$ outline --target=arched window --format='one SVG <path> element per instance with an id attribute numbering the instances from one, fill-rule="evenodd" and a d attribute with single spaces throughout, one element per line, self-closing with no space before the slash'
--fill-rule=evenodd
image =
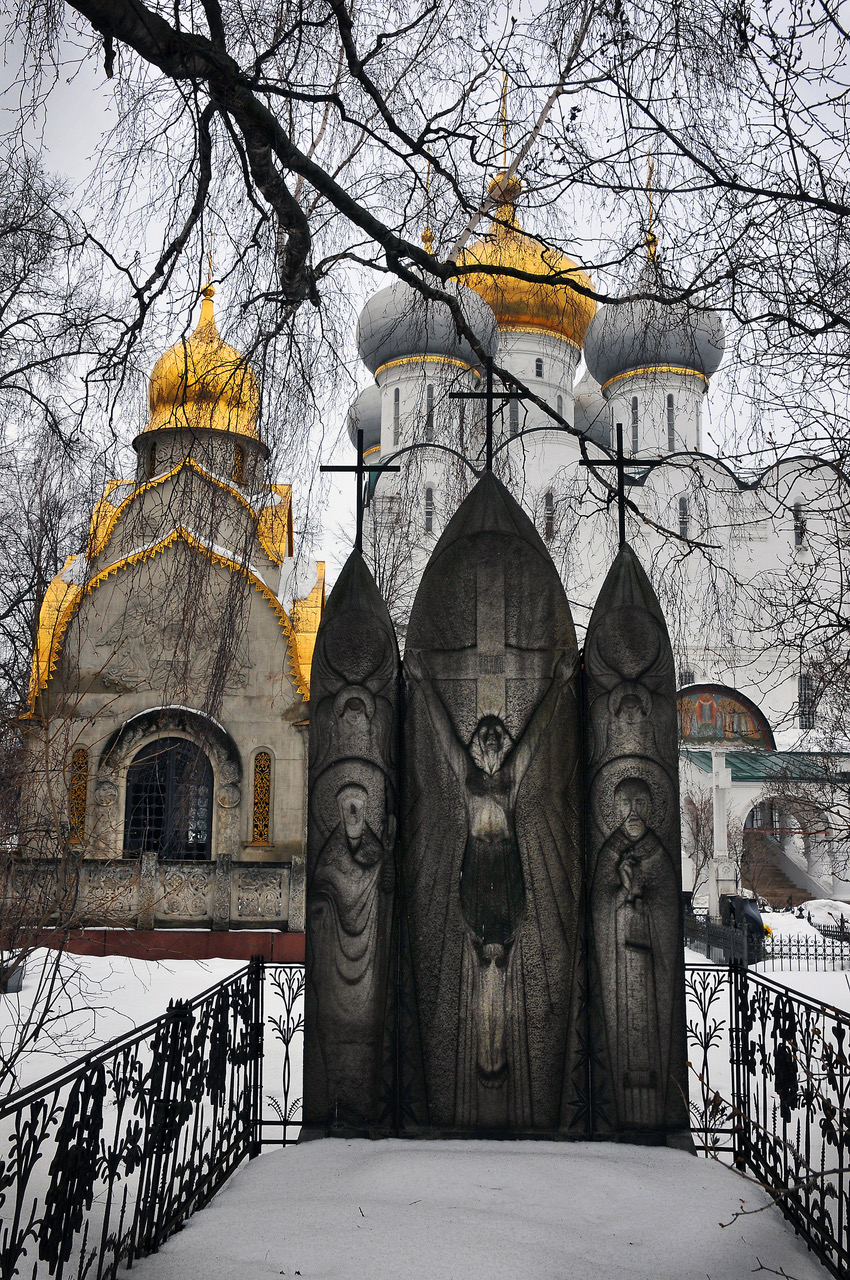
<path id="1" fill-rule="evenodd" d="M 240 484 L 244 483 L 245 469 L 245 456 L 243 447 L 237 444 L 234 450 L 233 469 L 232 478 L 235 483 Z"/>
<path id="2" fill-rule="evenodd" d="M 210 860 L 211 849 L 213 773 L 209 760 L 197 745 L 184 739 L 166 737 L 149 744 L 139 752 L 128 769 L 125 817 L 124 849 L 126 854 L 154 853 L 161 859 L 173 861 Z"/>
<path id="3" fill-rule="evenodd" d="M 668 452 L 674 452 L 676 447 L 675 436 L 675 406 L 673 394 L 668 394 L 666 400 L 667 432 L 667 442 Z"/>
<path id="4" fill-rule="evenodd" d="M 686 538 L 689 536 L 689 506 L 687 496 L 681 496 L 678 503 L 679 515 L 679 531 L 681 537 Z"/>
<path id="5" fill-rule="evenodd" d="M 515 437 L 519 431 L 519 401 L 513 397 L 509 403 L 509 433 L 511 437 Z"/>
<path id="6" fill-rule="evenodd" d="M 631 400 L 631 423 L 632 453 L 637 455 L 639 448 L 639 402 L 637 397 L 633 396 Z"/>
<path id="7" fill-rule="evenodd" d="M 270 834 L 271 763 L 270 753 L 266 751 L 258 751 L 254 760 L 252 829 L 252 845 L 268 845 Z"/>
<path id="8" fill-rule="evenodd" d="M 686 687 L 694 683 L 694 670 L 687 667 L 682 667 L 680 671 L 679 678 L 680 687 Z"/>
<path id="9" fill-rule="evenodd" d="M 543 360 L 541 357 L 537 357 L 535 363 L 535 376 L 539 378 L 543 378 Z"/>
<path id="10" fill-rule="evenodd" d="M 434 495 L 432 487 L 426 487 L 425 492 L 424 512 L 425 524 L 425 531 L 431 533 L 433 529 L 434 501 L 433 502 Z"/>
<path id="11" fill-rule="evenodd" d="M 551 541 L 554 536 L 554 499 L 552 491 L 547 491 L 544 500 L 544 537 L 547 541 Z"/>
<path id="12" fill-rule="evenodd" d="M 400 390 L 397 386 L 394 390 L 393 401 L 393 444 L 398 446 L 400 438 Z"/>
<path id="13" fill-rule="evenodd" d="M 434 437 L 434 388 L 433 384 L 428 384 L 426 394 L 426 408 L 425 437 L 426 441 L 431 441 Z"/>
<path id="14" fill-rule="evenodd" d="M 802 503 L 797 502 L 793 506 L 794 536 L 794 542 L 796 547 L 801 547 L 805 545 L 806 523 L 804 509 Z"/>
<path id="15" fill-rule="evenodd" d="M 69 791 L 69 842 L 76 845 L 83 843 L 85 836 L 85 824 L 88 776 L 88 750 L 79 747 L 72 752 Z"/>
<path id="16" fill-rule="evenodd" d="M 557 412 L 559 416 L 563 416 L 563 399 L 561 395 L 558 395 L 556 404 Z"/>
<path id="17" fill-rule="evenodd" d="M 156 472 L 156 442 L 154 441 L 149 445 L 148 462 L 148 476 L 153 477 Z"/>

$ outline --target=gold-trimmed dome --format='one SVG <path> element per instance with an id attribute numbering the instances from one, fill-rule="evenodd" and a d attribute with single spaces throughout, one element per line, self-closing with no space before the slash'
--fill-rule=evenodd
<path id="1" fill-rule="evenodd" d="M 489 268 L 487 272 L 462 273 L 458 278 L 478 293 L 491 307 L 501 330 L 540 330 L 554 333 L 582 346 L 587 329 L 597 310 L 595 301 L 570 286 L 570 279 L 585 289 L 593 288 L 589 276 L 571 259 L 523 232 L 516 216 L 516 203 L 522 191 L 522 183 L 516 178 L 500 173 L 491 181 L 489 190 L 497 205 L 493 223 L 485 236 L 462 251 L 457 264 L 467 267 L 478 266 Z M 502 267 L 532 275 L 553 277 L 553 283 L 536 282 L 499 274 Z"/>
<path id="2" fill-rule="evenodd" d="M 149 391 L 150 420 L 145 430 L 214 428 L 258 439 L 256 425 L 259 409 L 259 387 L 257 379 L 249 364 L 237 351 L 222 340 L 216 328 L 213 305 L 214 287 L 209 285 L 204 289 L 200 318 L 192 335 L 174 344 L 157 361 L 150 376 Z"/>

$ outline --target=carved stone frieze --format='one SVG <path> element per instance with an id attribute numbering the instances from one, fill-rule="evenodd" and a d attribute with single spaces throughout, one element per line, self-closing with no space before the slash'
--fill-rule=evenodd
<path id="1" fill-rule="evenodd" d="M 212 867 L 206 866 L 175 866 L 161 869 L 162 899 L 157 905 L 157 913 L 162 916 L 194 918 L 209 916 L 208 900 L 210 883 L 213 877 Z"/>
<path id="2" fill-rule="evenodd" d="M 262 920 L 281 920 L 283 913 L 283 878 L 286 873 L 284 868 L 274 868 L 257 867 L 237 869 L 234 876 L 235 884 L 236 913 L 239 918 Z"/>
<path id="3" fill-rule="evenodd" d="M 81 915 L 90 923 L 107 923 L 117 919 L 125 920 L 135 915 L 138 906 L 139 864 L 111 863 L 85 863 L 82 870 Z"/>

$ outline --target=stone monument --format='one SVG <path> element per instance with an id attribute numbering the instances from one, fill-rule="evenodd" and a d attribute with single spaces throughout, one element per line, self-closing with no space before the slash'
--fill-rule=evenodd
<path id="1" fill-rule="evenodd" d="M 593 1051 L 593 1127 L 596 1134 L 655 1135 L 659 1139 L 688 1127 L 677 722 L 674 662 L 664 617 L 652 588 L 631 547 L 624 545 L 610 570 L 591 617 L 584 652 L 586 843 L 590 937 L 590 1008 Z"/>
<path id="2" fill-rule="evenodd" d="M 393 994 L 390 970 L 395 948 L 393 924 L 396 871 L 399 658 L 395 635 L 387 609 L 358 549 L 350 556 L 327 603 L 317 637 L 311 675 L 311 709 L 309 745 L 304 1110 L 304 1129 L 313 1133 L 336 1129 L 391 1131 L 394 1125 Z"/>
<path id="3" fill-rule="evenodd" d="M 553 561 L 532 523 L 500 482 L 488 471 L 465 500 L 439 540 L 423 576 L 411 614 L 405 656 L 407 683 L 402 875 L 412 986 L 416 1001 L 427 1114 L 422 1126 L 445 1132 L 501 1131 L 510 1133 L 563 1131 L 573 1113 L 571 1075 L 583 886 L 580 834 L 580 703 L 576 638 L 565 593 Z"/>

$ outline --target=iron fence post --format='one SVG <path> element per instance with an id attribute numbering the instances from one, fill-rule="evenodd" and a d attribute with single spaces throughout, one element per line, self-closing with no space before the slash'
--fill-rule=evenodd
<path id="1" fill-rule="evenodd" d="M 742 1040 L 741 1001 L 742 995 L 741 986 L 746 983 L 747 968 L 740 960 L 733 960 L 729 967 L 730 1009 L 730 1060 L 732 1087 L 732 1127 L 733 1161 L 737 1169 L 743 1170 L 746 1164 L 744 1148 L 744 1090 L 742 1076 L 744 1069 L 744 1058 Z"/>
<path id="2" fill-rule="evenodd" d="M 251 1002 L 250 1059 L 247 1095 L 249 1131 L 249 1160 L 261 1154 L 262 1146 L 263 1069 L 264 1055 L 264 978 L 265 966 L 261 956 L 253 956 L 248 971 L 248 980 Z"/>

